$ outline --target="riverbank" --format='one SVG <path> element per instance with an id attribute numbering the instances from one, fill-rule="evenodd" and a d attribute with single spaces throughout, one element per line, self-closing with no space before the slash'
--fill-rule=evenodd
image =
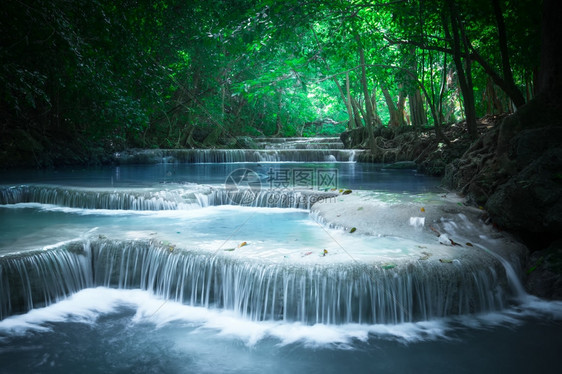
<path id="1" fill-rule="evenodd" d="M 384 129 L 375 130 L 375 147 L 359 156 L 361 161 L 393 163 L 400 165 L 409 160 L 420 172 L 443 177 L 443 186 L 462 197 L 466 204 L 483 210 L 482 219 L 492 225 L 498 232 L 507 231 L 529 248 L 530 254 L 524 267 L 528 291 L 541 297 L 562 299 L 562 241 L 558 240 L 562 227 L 562 105 L 551 96 L 542 96 L 530 102 L 512 115 L 484 117 L 478 123 L 479 137 L 474 141 L 467 137 L 464 124 L 460 123 L 444 128 L 444 134 L 450 144 L 446 145 L 444 140 L 437 137 L 434 132 L 420 132 Z M 366 148 L 365 130 L 361 129 L 342 134 L 342 141 L 350 148 Z"/>

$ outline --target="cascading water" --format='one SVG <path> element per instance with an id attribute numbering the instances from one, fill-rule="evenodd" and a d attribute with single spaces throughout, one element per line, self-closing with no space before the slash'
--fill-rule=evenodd
<path id="1" fill-rule="evenodd" d="M 258 163 L 287 162 L 355 162 L 356 155 L 362 153 L 362 150 L 353 150 L 343 149 L 343 144 L 339 138 L 331 137 L 319 138 L 258 138 L 256 144 L 260 147 L 256 149 L 182 149 L 154 150 L 136 150 L 115 154 L 115 161 L 121 164 L 180 163 Z"/>
<path id="2" fill-rule="evenodd" d="M 486 312 L 503 309 L 508 295 L 502 288 L 502 268 L 496 264 L 474 263 L 468 267 L 453 266 L 444 271 L 429 263 L 408 263 L 391 270 L 376 264 L 359 264 L 352 262 L 328 265 L 303 265 L 234 259 L 224 256 L 163 246 L 152 241 L 118 241 L 96 240 L 90 242 L 65 244 L 58 248 L 26 256 L 12 256 L 0 262 L 2 304 L 0 309 L 4 317 L 16 312 L 24 312 L 34 307 L 47 305 L 83 288 L 97 286 L 144 289 L 164 298 L 191 305 L 227 309 L 251 320 L 280 320 L 314 324 L 364 323 L 368 324 L 413 322 L 447 316 Z"/>
<path id="3" fill-rule="evenodd" d="M 140 210 L 165 210 L 188 209 L 199 205 L 200 196 L 205 194 L 205 189 L 200 190 L 179 189 L 172 191 L 150 191 L 143 189 L 134 192 L 129 189 L 125 190 L 111 190 L 61 187 L 55 186 L 36 186 L 23 185 L 6 188 L 0 188 L 0 204 L 35 203 L 57 205 L 67 207 L 85 209 Z"/>
<path id="4" fill-rule="evenodd" d="M 343 144 L 339 137 L 319 137 L 317 138 L 256 138 L 255 140 L 260 148 L 265 149 L 332 149 L 330 150 L 339 149 L 343 149 Z"/>
<path id="5" fill-rule="evenodd" d="M 71 294 L 93 285 L 92 278 L 91 264 L 84 252 L 84 244 L 74 242 L 58 248 L 29 254 L 14 254 L 0 258 L 0 320 L 12 314 L 26 312 L 31 309 L 49 305 Z"/>
<path id="6" fill-rule="evenodd" d="M 344 150 L 337 138 L 285 139 L 255 139 L 258 150 L 156 150 L 125 152 L 117 156 L 118 167 L 10 175 L 0 187 L 0 368 L 11 372 L 40 371 L 133 371 L 139 367 L 156 372 L 213 372 L 312 371 L 410 371 L 453 372 L 462 370 L 498 372 L 511 363 L 510 370 L 547 371 L 561 335 L 556 324 L 545 324 L 544 316 L 559 321 L 562 306 L 526 297 L 517 272 L 524 251 L 511 238 L 480 223 L 479 214 L 434 192 L 439 181 L 419 175 L 411 170 L 387 170 L 378 165 L 355 163 L 362 151 Z M 337 175 L 322 188 L 272 182 L 270 178 L 312 171 Z M 226 177 L 240 168 L 252 169 L 262 188 L 226 184 Z M 497 347 L 529 344 L 517 360 Z M 544 335 L 552 344 L 538 348 L 530 343 Z M 422 364 L 411 357 L 424 357 Z M 479 360 L 491 354 L 495 359 Z"/>
<path id="7" fill-rule="evenodd" d="M 285 191 L 265 189 L 255 192 L 249 189 L 241 188 L 235 191 L 229 190 L 222 187 L 203 186 L 179 188 L 173 190 L 135 189 L 109 189 L 67 188 L 55 186 L 19 185 L 0 189 L 0 204 L 9 204 L 32 203 L 56 205 L 71 208 L 90 209 L 148 211 L 169 210 L 186 210 L 209 206 L 232 205 L 238 205 L 258 207 L 294 208 L 309 209 L 311 205 L 318 201 L 335 197 L 337 193 L 326 191 L 304 190 L 289 190 Z"/>
<path id="8" fill-rule="evenodd" d="M 351 162 L 355 161 L 356 155 L 362 152 L 361 150 L 327 149 L 253 149 L 249 150 L 245 149 L 188 149 L 186 150 L 147 150 L 125 153 L 116 155 L 116 161 L 121 164 L 156 163 L 171 163 L 175 162 L 180 163 L 229 163 L 292 162 Z"/>

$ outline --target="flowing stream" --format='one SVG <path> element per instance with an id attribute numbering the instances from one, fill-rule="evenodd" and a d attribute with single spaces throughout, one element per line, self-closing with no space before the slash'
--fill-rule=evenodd
<path id="1" fill-rule="evenodd" d="M 439 181 L 410 170 L 355 162 L 358 151 L 344 150 L 337 138 L 271 139 L 257 139 L 260 150 L 142 151 L 118 155 L 121 164 L 113 167 L 48 171 L 17 170 L 3 173 L 0 189 L 0 372 L 178 372 L 285 373 L 308 372 L 554 372 L 562 339 L 562 305 L 527 296 L 521 284 L 524 249 L 510 237 L 482 223 L 481 213 L 439 189 Z"/>

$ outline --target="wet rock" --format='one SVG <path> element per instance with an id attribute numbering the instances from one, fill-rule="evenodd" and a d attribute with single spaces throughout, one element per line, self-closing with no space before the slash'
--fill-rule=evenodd
<path id="1" fill-rule="evenodd" d="M 359 148 L 367 137 L 367 130 L 364 126 L 360 128 L 352 129 L 344 132 L 339 136 L 344 145 L 344 148 L 348 149 Z"/>
<path id="2" fill-rule="evenodd" d="M 122 152 L 116 153 L 114 156 L 114 162 L 118 164 L 124 165 L 129 164 L 156 164 L 162 162 L 164 156 L 162 151 L 158 149 L 157 150 L 143 149 L 129 149 Z"/>
<path id="3" fill-rule="evenodd" d="M 522 169 L 531 163 L 543 154 L 545 150 L 558 147 L 562 144 L 562 127 L 548 127 L 522 131 L 516 138 L 514 146 L 514 153 L 516 156 L 516 163 L 518 168 Z"/>
<path id="4" fill-rule="evenodd" d="M 475 141 L 463 156 L 448 165 L 443 180 L 444 184 L 466 196 L 471 203 L 485 206 L 491 220 L 497 227 L 514 233 L 532 252 L 528 265 L 528 291 L 538 296 L 558 299 L 562 299 L 562 258 L 560 241 L 552 243 L 560 237 L 562 226 L 562 109 L 559 99 L 551 96 L 543 96 L 530 102 L 489 130 L 487 134 Z"/>
<path id="5" fill-rule="evenodd" d="M 259 147 L 255 141 L 251 137 L 247 136 L 240 136 L 236 138 L 236 146 L 237 148 L 246 149 L 258 149 Z"/>
<path id="6" fill-rule="evenodd" d="M 525 231 L 539 234 L 561 232 L 562 226 L 562 148 L 555 148 L 547 151 L 504 184 L 497 189 L 487 201 L 486 207 L 495 223 L 502 227 L 518 231 Z"/>
<path id="7" fill-rule="evenodd" d="M 528 261 L 526 271 L 526 288 L 528 292 L 540 297 L 549 299 L 562 300 L 562 241 L 555 242 L 545 250 L 537 251 L 531 254 Z"/>

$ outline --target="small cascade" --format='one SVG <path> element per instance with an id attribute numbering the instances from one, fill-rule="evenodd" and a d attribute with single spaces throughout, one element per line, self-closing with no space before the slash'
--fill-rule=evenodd
<path id="1" fill-rule="evenodd" d="M 55 249 L 32 253 L 8 255 L 0 258 L 0 320 L 10 315 L 26 312 L 31 309 L 49 305 L 71 294 L 88 287 L 92 286 L 91 260 L 89 254 L 85 251 L 89 249 L 88 243 L 72 242 Z"/>
<path id="2" fill-rule="evenodd" d="M 23 185 L 0 189 L 0 204 L 34 203 L 49 204 L 73 208 L 88 209 L 133 210 L 165 210 L 188 209 L 199 206 L 198 194 L 192 190 L 186 190 L 182 189 L 170 191 L 122 190 L 110 190 L 48 186 Z"/>
<path id="3" fill-rule="evenodd" d="M 147 211 L 170 210 L 184 210 L 210 206 L 229 205 L 239 205 L 257 207 L 267 207 L 309 209 L 315 202 L 335 197 L 337 193 L 312 190 L 288 190 L 265 189 L 257 191 L 250 189 L 240 189 L 235 191 L 224 188 L 199 186 L 195 189 L 176 189 L 168 191 L 155 191 L 123 189 L 119 190 L 101 190 L 82 188 L 65 188 L 54 186 L 21 185 L 7 188 L 0 188 L 0 204 L 36 203 L 56 205 L 64 207 L 84 209 L 130 210 Z"/>
<path id="4" fill-rule="evenodd" d="M 238 205 L 257 207 L 282 208 L 310 209 L 313 204 L 319 201 L 323 201 L 335 198 L 338 194 L 331 192 L 325 192 L 310 190 L 296 191 L 298 190 L 281 190 L 269 189 L 257 191 L 249 189 L 240 189 L 235 191 L 231 191 L 224 189 L 213 189 L 207 194 L 202 194 L 198 195 L 201 206 Z"/>
<path id="5" fill-rule="evenodd" d="M 343 149 L 343 144 L 338 137 L 327 138 L 256 138 L 258 149 L 167 149 L 145 150 L 129 150 L 115 155 L 115 160 L 120 164 L 145 164 L 168 163 L 194 163 L 198 164 L 217 163 L 249 163 L 272 162 L 354 162 L 362 150 L 355 150 Z"/>
<path id="6" fill-rule="evenodd" d="M 330 149 L 265 149 L 255 150 L 233 149 L 206 149 L 202 150 L 167 150 L 164 155 L 166 160 L 173 162 L 188 163 L 249 163 L 272 162 L 349 162 L 354 161 L 356 153 L 362 151 L 354 150 Z"/>
<path id="7" fill-rule="evenodd" d="M 261 149 L 328 149 L 332 150 L 337 149 L 343 149 L 344 146 L 339 137 L 319 137 L 315 138 L 256 138 L 255 140 Z"/>
<path id="8" fill-rule="evenodd" d="M 475 245 L 498 260 L 502 264 L 505 269 L 507 279 L 512 290 L 513 295 L 520 300 L 524 299 L 528 295 L 523 286 L 520 279 L 512 265 L 507 260 L 485 247 L 475 242 Z"/>
<path id="9" fill-rule="evenodd" d="M 48 251 L 22 256 L 0 257 L 0 272 L 1 318 L 51 303 L 84 287 L 99 286 L 130 289 L 139 288 L 150 291 L 164 298 L 190 305 L 231 310 L 250 320 L 274 320 L 295 321 L 310 325 L 318 323 L 329 324 L 356 323 L 370 324 L 411 322 L 461 314 L 487 312 L 503 309 L 510 294 L 502 286 L 506 281 L 502 265 L 497 261 L 495 265 L 471 264 L 451 264 L 446 267 L 427 262 L 405 263 L 389 269 L 382 265 L 349 263 L 304 265 L 243 260 L 220 253 L 212 254 L 159 245 L 154 241 L 121 241 L 97 240 L 92 242 L 74 243 Z"/>

